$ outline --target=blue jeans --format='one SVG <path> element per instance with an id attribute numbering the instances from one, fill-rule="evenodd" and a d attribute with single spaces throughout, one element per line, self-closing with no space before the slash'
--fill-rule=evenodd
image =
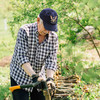
<path id="1" fill-rule="evenodd" d="M 30 98 L 30 100 L 45 100 L 45 98 L 42 91 L 38 92 L 36 88 L 34 88 L 32 92 L 33 93 L 30 93 L 22 89 L 19 89 L 12 92 L 13 100 L 29 100 L 29 96 Z M 12 77 L 11 79 L 10 77 L 11 81 L 11 86 L 13 86 L 17 85 L 17 84 Z"/>

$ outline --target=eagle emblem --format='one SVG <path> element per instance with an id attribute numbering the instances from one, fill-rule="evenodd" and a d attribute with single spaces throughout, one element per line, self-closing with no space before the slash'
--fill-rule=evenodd
<path id="1" fill-rule="evenodd" d="M 52 25 L 53 24 L 57 23 L 56 22 L 57 16 L 54 17 L 50 15 Z"/>

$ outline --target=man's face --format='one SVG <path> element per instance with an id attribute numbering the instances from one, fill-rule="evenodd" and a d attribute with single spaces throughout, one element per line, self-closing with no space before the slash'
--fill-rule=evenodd
<path id="1" fill-rule="evenodd" d="M 45 36 L 45 35 L 50 33 L 50 31 L 46 30 L 44 27 L 43 23 L 41 23 L 39 19 L 41 18 L 37 18 L 38 27 L 38 31 L 40 35 Z"/>

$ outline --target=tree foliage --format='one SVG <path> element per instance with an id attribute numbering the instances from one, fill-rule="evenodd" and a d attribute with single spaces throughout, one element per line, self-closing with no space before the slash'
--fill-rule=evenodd
<path id="1" fill-rule="evenodd" d="M 18 32 L 18 28 L 23 24 L 35 22 L 38 15 L 42 9 L 47 8 L 51 8 L 57 11 L 59 18 L 58 22 L 59 30 L 58 35 L 66 41 L 70 40 L 73 44 L 74 43 L 76 42 L 76 33 L 80 32 L 82 29 L 83 28 L 78 25 L 78 22 L 84 27 L 88 25 L 92 25 L 97 30 L 96 34 L 100 34 L 100 1 L 98 0 L 94 1 L 94 0 L 63 0 L 65 1 L 61 0 L 28 0 L 10 0 L 11 5 L 12 3 L 13 11 L 13 16 L 9 23 L 11 27 L 12 34 L 15 35 L 16 33 L 16 28 Z"/>

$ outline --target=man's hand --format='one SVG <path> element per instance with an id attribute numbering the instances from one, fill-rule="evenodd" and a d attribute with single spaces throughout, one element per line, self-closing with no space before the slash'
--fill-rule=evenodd
<path id="1" fill-rule="evenodd" d="M 49 77 L 46 81 L 48 86 L 49 91 L 51 96 L 53 96 L 55 91 L 55 86 L 54 79 Z"/>
<path id="2" fill-rule="evenodd" d="M 40 76 L 37 74 L 33 74 L 32 77 L 33 83 L 39 81 L 44 81 L 44 78 Z M 38 91 L 42 91 L 42 85 L 40 84 L 36 87 Z"/>
<path id="3" fill-rule="evenodd" d="M 32 77 L 33 84 L 35 82 L 37 82 L 37 80 L 39 77 L 39 75 L 38 74 L 34 74 L 30 77 Z"/>

